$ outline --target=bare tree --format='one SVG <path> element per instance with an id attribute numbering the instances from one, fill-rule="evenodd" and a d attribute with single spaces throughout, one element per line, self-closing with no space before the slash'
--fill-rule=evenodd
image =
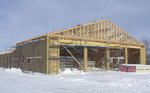
<path id="1" fill-rule="evenodd" d="M 144 37 L 143 40 L 142 40 L 146 47 L 146 54 L 147 60 L 147 64 L 150 64 L 150 40 L 148 38 Z"/>

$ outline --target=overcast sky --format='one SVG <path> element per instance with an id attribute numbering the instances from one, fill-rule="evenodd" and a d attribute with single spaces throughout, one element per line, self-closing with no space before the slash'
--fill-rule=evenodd
<path id="1" fill-rule="evenodd" d="M 61 29 L 80 24 L 83 24 L 88 22 L 97 20 L 102 19 L 108 19 L 112 21 L 122 28 L 123 29 L 131 34 L 140 40 L 144 37 L 149 37 L 150 35 L 150 0 L 0 0 L 0 51 L 4 51 L 6 48 L 15 44 L 15 42 L 31 37 L 37 35 L 42 34 L 56 30 Z"/>

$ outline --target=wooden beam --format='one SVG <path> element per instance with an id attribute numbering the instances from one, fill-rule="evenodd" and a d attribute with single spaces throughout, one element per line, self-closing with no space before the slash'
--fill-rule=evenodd
<path id="1" fill-rule="evenodd" d="M 50 73 L 49 70 L 50 66 L 48 56 L 49 58 L 49 35 L 47 33 L 46 40 L 46 64 L 45 62 L 46 66 L 46 72 L 47 74 Z"/>
<path id="2" fill-rule="evenodd" d="M 106 48 L 106 69 L 109 70 L 110 68 L 109 64 L 110 52 L 109 48 Z"/>
<path id="3" fill-rule="evenodd" d="M 43 37 L 49 35 L 47 33 L 45 34 L 39 35 L 28 39 L 24 40 L 21 41 L 16 43 L 16 44 L 20 44 L 31 40 Z"/>
<path id="4" fill-rule="evenodd" d="M 75 57 L 67 48 L 64 44 L 63 46 L 67 51 L 73 58 L 81 68 L 83 70 L 85 69 L 83 67 L 80 63 Z"/>
<path id="5" fill-rule="evenodd" d="M 146 55 L 145 48 L 141 48 L 140 51 L 140 63 L 142 64 L 146 64 Z"/>
<path id="6" fill-rule="evenodd" d="M 79 40 L 89 41 L 98 42 L 108 42 L 107 40 L 101 40 L 89 38 L 85 38 L 74 36 L 70 36 L 56 35 L 50 35 L 50 37 L 58 37 L 61 41 L 61 39 L 72 40 L 76 40 L 74 41 Z M 134 44 L 121 42 L 111 41 L 110 40 L 109 43 L 113 44 L 117 44 L 128 45 L 139 46 L 143 46 L 143 44 Z"/>
<path id="7" fill-rule="evenodd" d="M 83 51 L 84 49 L 83 53 L 84 51 L 84 72 L 87 72 L 88 68 L 88 48 L 86 47 L 84 47 Z"/>
<path id="8" fill-rule="evenodd" d="M 65 29 L 59 30 L 52 32 L 49 33 L 51 34 L 56 34 L 62 32 L 64 32 L 70 29 L 75 29 L 79 27 L 78 25 L 76 26 L 70 27 Z M 101 22 L 108 21 L 110 20 L 102 19 L 101 20 L 87 23 L 85 24 L 81 24 L 81 26 L 86 26 L 98 23 Z"/>
<path id="9" fill-rule="evenodd" d="M 129 48 L 125 47 L 125 64 L 128 64 L 128 49 Z"/>

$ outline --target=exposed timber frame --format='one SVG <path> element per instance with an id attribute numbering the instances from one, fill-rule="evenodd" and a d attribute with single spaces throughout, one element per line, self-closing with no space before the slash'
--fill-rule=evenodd
<path id="1" fill-rule="evenodd" d="M 84 69 L 83 67 L 80 63 L 75 57 L 67 48 L 64 44 L 63 46 L 71 56 L 75 61 L 76 63 L 77 61 L 77 63 L 80 67 L 83 71 Z"/>
<path id="2" fill-rule="evenodd" d="M 29 67 L 29 70 L 32 66 L 25 64 L 24 60 L 24 55 L 28 57 L 29 54 L 30 56 L 30 50 L 35 50 L 32 54 L 33 58 L 34 57 L 38 54 L 44 58 L 40 61 L 40 66 L 43 65 L 40 68 L 45 68 L 40 71 L 38 70 L 39 68 L 35 69 L 40 72 L 51 73 L 59 73 L 60 67 L 60 47 L 64 46 L 64 48 L 70 55 L 80 67 L 80 68 L 86 72 L 88 69 L 89 61 L 90 57 L 95 60 L 96 61 L 97 61 L 95 68 L 96 67 L 100 66 L 98 62 L 99 61 L 105 61 L 106 67 L 108 70 L 109 60 L 109 59 L 114 58 L 122 58 L 126 59 L 123 61 L 127 64 L 134 63 L 146 64 L 146 59 L 145 48 L 144 44 L 139 41 L 116 25 L 112 22 L 108 20 L 104 19 L 101 20 L 92 22 L 85 24 L 78 25 L 73 27 L 69 27 L 69 28 L 56 31 L 37 36 L 17 43 L 15 52 L 12 52 L 11 54 L 19 60 L 16 61 L 15 59 L 14 64 L 18 63 L 20 64 L 24 63 L 24 67 L 19 67 L 28 70 Z M 82 58 L 83 63 L 79 61 L 76 57 L 65 45 L 68 45 L 73 47 L 78 46 L 82 48 Z M 8 59 L 7 57 L 10 53 L 6 52 L 2 53 L 0 53 L 1 60 L 6 58 Z M 91 47 L 95 49 L 96 52 L 93 52 L 93 54 L 96 53 L 94 57 L 94 58 L 90 56 L 94 56 L 90 54 L 92 49 L 90 50 Z M 36 47 L 38 46 L 38 43 L 40 47 Z M 113 57 L 113 53 L 115 54 Z M 39 49 L 42 48 L 43 50 Z"/>

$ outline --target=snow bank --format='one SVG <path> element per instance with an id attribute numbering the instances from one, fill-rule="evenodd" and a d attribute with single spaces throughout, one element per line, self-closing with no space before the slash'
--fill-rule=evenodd
<path id="1" fill-rule="evenodd" d="M 149 93 L 150 91 L 150 73 L 145 74 L 129 73 L 124 72 L 108 71 L 91 71 L 83 74 L 78 71 L 76 73 L 76 70 L 73 71 L 69 69 L 66 69 L 63 73 L 56 75 L 37 74 L 38 73 L 32 74 L 22 73 L 20 69 L 6 69 L 0 68 L 0 93 L 138 93 Z"/>
<path id="2" fill-rule="evenodd" d="M 15 74 L 20 73 L 18 74 L 22 73 L 22 70 L 18 68 L 10 68 L 12 69 L 4 68 L 0 68 L 0 72 L 11 73 L 17 73 Z"/>

